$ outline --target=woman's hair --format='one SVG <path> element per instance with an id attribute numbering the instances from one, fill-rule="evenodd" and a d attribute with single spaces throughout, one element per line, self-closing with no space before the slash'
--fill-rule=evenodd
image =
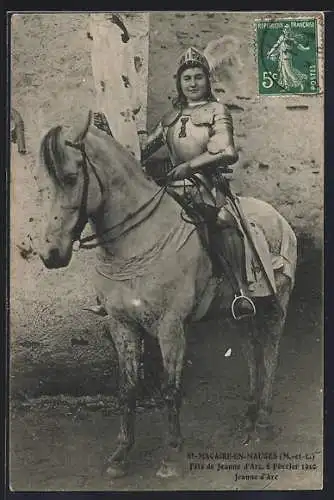
<path id="1" fill-rule="evenodd" d="M 172 103 L 175 108 L 181 108 L 187 104 L 187 100 L 182 91 L 181 86 L 181 75 L 186 69 L 193 68 L 197 67 L 202 69 L 205 75 L 207 83 L 207 92 L 205 96 L 204 96 L 206 100 L 213 101 L 217 101 L 216 97 L 212 94 L 210 75 L 209 70 L 204 66 L 197 62 L 188 62 L 179 67 L 176 76 L 176 81 L 177 97 L 173 99 Z"/>

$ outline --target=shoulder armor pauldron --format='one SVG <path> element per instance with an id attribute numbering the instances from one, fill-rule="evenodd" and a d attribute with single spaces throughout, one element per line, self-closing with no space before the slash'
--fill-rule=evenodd
<path id="1" fill-rule="evenodd" d="M 202 106 L 193 110 L 191 114 L 191 120 L 194 125 L 212 125 L 214 122 L 216 116 L 222 115 L 226 113 L 226 107 L 222 104 L 218 102 L 210 102 Z"/>
<path id="2" fill-rule="evenodd" d="M 177 109 L 173 108 L 173 109 L 166 113 L 163 117 L 161 121 L 162 126 L 165 128 L 165 127 L 169 127 L 174 124 L 179 117 L 181 115 L 182 111 L 181 109 Z"/>

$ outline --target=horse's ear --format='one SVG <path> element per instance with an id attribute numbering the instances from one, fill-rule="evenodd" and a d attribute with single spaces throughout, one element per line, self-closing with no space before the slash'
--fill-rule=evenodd
<path id="1" fill-rule="evenodd" d="M 88 117 L 84 127 L 83 128 L 78 134 L 76 137 L 74 142 L 78 143 L 82 142 L 85 138 L 87 134 L 92 121 L 93 115 L 92 111 L 90 110 L 89 109 Z"/>

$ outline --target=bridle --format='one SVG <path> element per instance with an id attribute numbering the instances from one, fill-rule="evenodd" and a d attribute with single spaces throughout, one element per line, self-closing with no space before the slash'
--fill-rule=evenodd
<path id="1" fill-rule="evenodd" d="M 101 195 L 103 195 L 104 191 L 103 185 L 94 165 L 90 162 L 86 152 L 84 143 L 74 143 L 68 140 L 65 140 L 65 145 L 70 147 L 76 150 L 81 152 L 82 156 L 82 161 L 81 163 L 84 183 L 83 184 L 83 189 L 81 201 L 79 211 L 79 216 L 73 232 L 73 241 L 80 241 L 81 233 L 84 227 L 88 220 L 87 211 L 87 204 L 89 185 L 89 181 L 88 162 L 93 167 L 92 169 L 97 179 L 100 189 Z"/>
<path id="2" fill-rule="evenodd" d="M 88 220 L 87 208 L 87 204 L 89 185 L 89 175 L 88 166 L 90 166 L 98 183 L 103 204 L 105 192 L 105 188 L 96 168 L 94 164 L 90 159 L 86 151 L 84 142 L 73 142 L 66 140 L 64 144 L 82 153 L 82 160 L 81 164 L 82 168 L 84 181 L 83 190 L 79 211 L 79 215 L 78 220 L 74 229 L 74 234 L 73 241 L 79 241 L 79 249 L 93 249 L 102 244 L 98 241 L 92 242 L 98 238 L 98 234 L 91 234 L 81 239 L 81 234 L 84 227 Z M 160 204 L 166 192 L 167 187 L 163 186 L 146 202 L 135 211 L 130 213 L 122 220 L 109 228 L 105 229 L 100 236 L 103 236 L 115 230 L 120 228 L 140 214 L 145 210 L 149 208 L 148 212 L 141 218 L 132 224 L 122 230 L 115 236 L 111 236 L 103 243 L 110 243 L 124 236 L 147 220 L 156 210 Z"/>

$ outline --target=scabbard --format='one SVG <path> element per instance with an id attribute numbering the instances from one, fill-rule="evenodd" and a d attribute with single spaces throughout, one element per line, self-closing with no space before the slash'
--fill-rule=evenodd
<path id="1" fill-rule="evenodd" d="M 250 230 L 248 221 L 244 213 L 238 198 L 233 195 L 231 190 L 229 196 L 239 216 L 239 220 L 242 228 L 248 240 L 257 259 L 269 287 L 269 288 L 276 299 L 278 304 L 279 304 L 277 296 L 274 285 L 271 280 L 267 273 L 264 265 L 261 258 L 260 253 L 257 247 L 257 244 L 252 235 Z"/>

